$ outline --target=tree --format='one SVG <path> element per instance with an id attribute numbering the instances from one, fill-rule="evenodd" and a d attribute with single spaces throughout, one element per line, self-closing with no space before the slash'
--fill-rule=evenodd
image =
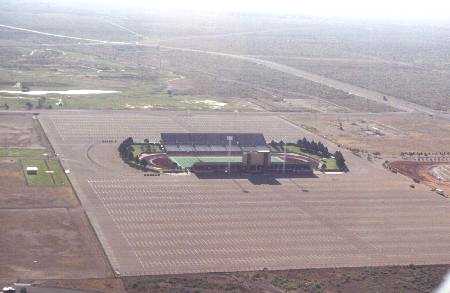
<path id="1" fill-rule="evenodd" d="M 131 148 L 127 148 L 127 153 L 126 151 L 127 158 L 130 162 L 131 161 L 135 160 L 135 158 L 131 150 L 129 149 Z"/>
<path id="2" fill-rule="evenodd" d="M 148 165 L 148 161 L 146 160 L 140 160 L 142 166 L 145 167 Z"/>
<path id="3" fill-rule="evenodd" d="M 318 151 L 318 145 L 315 141 L 311 141 L 311 150 L 313 153 L 317 153 Z"/>
<path id="4" fill-rule="evenodd" d="M 46 97 L 42 96 L 44 97 L 40 97 L 38 101 L 38 106 L 36 107 L 40 109 L 43 108 L 46 103 Z"/>
<path id="5" fill-rule="evenodd" d="M 325 147 L 322 142 L 319 141 L 317 144 L 318 148 L 318 151 L 323 154 L 324 148 Z"/>
<path id="6" fill-rule="evenodd" d="M 305 150 L 310 152 L 312 149 L 311 144 L 305 137 L 303 140 L 303 147 Z"/>
<path id="7" fill-rule="evenodd" d="M 323 155 L 326 157 L 330 157 L 330 153 L 327 147 L 324 146 L 324 148 L 323 153 L 324 151 Z"/>
<path id="8" fill-rule="evenodd" d="M 34 107 L 33 104 L 30 102 L 26 102 L 25 105 L 28 110 L 34 109 L 32 108 Z"/>
<path id="9" fill-rule="evenodd" d="M 340 170 L 344 170 L 344 172 L 347 168 L 344 157 L 340 151 L 336 151 L 334 155 L 336 160 L 337 165 Z"/>

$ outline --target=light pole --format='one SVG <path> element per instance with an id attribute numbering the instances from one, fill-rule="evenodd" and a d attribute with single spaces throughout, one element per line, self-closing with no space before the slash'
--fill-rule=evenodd
<path id="1" fill-rule="evenodd" d="M 231 173 L 231 160 L 230 162 L 231 158 L 231 143 L 233 139 L 233 136 L 227 136 L 228 146 L 229 146 L 228 153 L 228 172 Z"/>

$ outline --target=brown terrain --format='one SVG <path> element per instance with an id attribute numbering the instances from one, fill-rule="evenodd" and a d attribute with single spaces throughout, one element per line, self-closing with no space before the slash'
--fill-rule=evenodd
<path id="1" fill-rule="evenodd" d="M 395 161 L 388 164 L 389 169 L 402 174 L 409 177 L 418 183 L 422 183 L 427 185 L 433 188 L 441 189 L 445 192 L 447 197 L 450 192 L 450 183 L 449 178 L 443 178 L 439 179 L 436 175 L 437 175 L 433 170 L 437 168 L 443 167 L 448 168 L 448 163 L 435 163 L 427 162 L 405 161 Z"/>
<path id="2" fill-rule="evenodd" d="M 76 283 L 78 279 L 95 278 L 107 279 L 113 277 L 113 273 L 93 230 L 84 211 L 70 186 L 56 187 L 44 187 L 28 186 L 24 177 L 22 167 L 17 157 L 0 157 L 0 207 L 1 236 L 0 244 L 2 248 L 0 256 L 0 283 L 5 284 L 13 282 L 28 282 L 45 283 L 49 280 L 60 279 L 69 279 Z M 48 153 L 53 156 L 51 148 L 48 148 L 45 137 L 30 115 L 0 115 L 0 131 L 5 136 L 13 132 L 15 137 L 20 137 L 19 143 L 12 141 L 4 146 L 46 148 Z M 121 292 L 116 284 L 114 288 L 115 292 Z M 15 128 L 9 127 L 14 122 Z M 114 281 L 102 281 L 114 283 Z M 96 288 L 95 284 L 90 288 Z"/>

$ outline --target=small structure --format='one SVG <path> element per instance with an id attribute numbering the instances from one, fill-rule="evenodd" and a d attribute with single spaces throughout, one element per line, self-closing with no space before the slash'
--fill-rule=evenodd
<path id="1" fill-rule="evenodd" d="M 259 171 L 266 170 L 270 165 L 271 161 L 270 154 L 270 150 L 267 150 L 263 149 L 265 150 L 260 150 L 244 152 L 243 155 L 243 167 L 248 171 Z"/>
<path id="2" fill-rule="evenodd" d="M 11 287 L 4 287 L 2 291 L 4 293 L 14 293 L 16 292 L 15 288 Z"/>
<path id="3" fill-rule="evenodd" d="M 30 166 L 26 168 L 27 175 L 37 175 L 38 171 L 38 167 L 32 166 Z"/>

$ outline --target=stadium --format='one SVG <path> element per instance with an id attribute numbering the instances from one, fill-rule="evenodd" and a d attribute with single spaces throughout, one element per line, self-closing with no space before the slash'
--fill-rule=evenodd
<path id="1" fill-rule="evenodd" d="M 313 167 L 310 161 L 300 156 L 294 156 L 285 154 L 273 153 L 262 133 L 161 133 L 161 140 L 159 144 L 153 144 L 151 151 L 139 154 L 138 160 L 145 160 L 147 168 L 168 173 L 175 172 L 190 172 L 199 174 L 212 173 L 277 173 L 312 174 Z"/>

